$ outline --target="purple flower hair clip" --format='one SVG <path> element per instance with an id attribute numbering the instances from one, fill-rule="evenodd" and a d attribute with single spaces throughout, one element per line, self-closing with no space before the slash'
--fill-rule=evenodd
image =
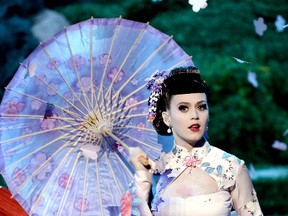
<path id="1" fill-rule="evenodd" d="M 154 118 L 156 117 L 157 103 L 157 102 L 160 97 L 162 93 L 162 84 L 164 81 L 168 76 L 166 72 L 167 71 L 156 71 L 151 77 L 145 80 L 146 82 L 147 80 L 147 85 L 146 83 L 147 88 L 151 93 L 148 100 L 149 111 L 147 118 L 149 122 L 153 122 Z"/>

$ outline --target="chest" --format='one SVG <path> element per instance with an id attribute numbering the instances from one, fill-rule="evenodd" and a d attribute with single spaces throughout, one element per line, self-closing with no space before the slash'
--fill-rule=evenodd
<path id="1" fill-rule="evenodd" d="M 163 195 L 167 196 L 186 197 L 199 195 L 203 194 L 207 194 L 216 193 L 218 190 L 217 182 L 204 171 L 199 168 L 195 167 L 187 167 L 181 174 L 174 179 L 166 186 L 162 192 Z"/>

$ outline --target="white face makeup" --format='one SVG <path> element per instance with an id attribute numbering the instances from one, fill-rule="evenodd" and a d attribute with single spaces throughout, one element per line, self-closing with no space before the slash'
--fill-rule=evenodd
<path id="1" fill-rule="evenodd" d="M 171 99 L 170 105 L 170 109 L 162 113 L 165 124 L 171 127 L 173 132 L 175 143 L 190 150 L 195 144 L 198 141 L 202 138 L 205 132 L 209 116 L 207 98 L 205 93 L 191 93 L 189 94 L 185 94 L 173 95 Z"/>

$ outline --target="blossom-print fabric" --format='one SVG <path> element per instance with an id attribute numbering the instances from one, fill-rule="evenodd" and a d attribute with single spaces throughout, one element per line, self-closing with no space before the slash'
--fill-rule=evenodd
<path id="1" fill-rule="evenodd" d="M 175 145 L 171 152 L 164 154 L 156 161 L 157 165 L 156 173 L 153 177 L 160 176 L 157 182 L 153 182 L 152 190 L 154 195 L 151 205 L 151 215 L 159 216 L 160 215 L 170 216 L 175 215 L 176 211 L 178 216 L 191 215 L 231 215 L 231 212 L 235 210 L 237 214 L 243 216 L 256 215 L 258 216 L 263 215 L 247 169 L 243 161 L 232 155 L 212 146 L 207 142 L 201 147 L 197 148 L 193 148 L 192 152 L 189 152 L 185 149 Z M 161 193 L 172 183 L 175 178 L 182 174 L 187 167 L 197 167 L 201 169 L 211 177 L 217 184 L 218 191 L 216 193 L 199 195 L 192 196 L 184 198 L 180 196 L 167 197 Z M 150 205 L 143 200 L 137 205 L 140 212 L 143 206 Z M 141 191 L 141 187 L 133 191 Z M 136 189 L 138 184 L 134 182 Z M 140 214 L 145 216 L 148 214 Z"/>

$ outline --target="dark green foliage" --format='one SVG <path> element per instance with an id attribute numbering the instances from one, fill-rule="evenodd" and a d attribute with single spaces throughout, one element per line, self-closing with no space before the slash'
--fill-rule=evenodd
<path id="1" fill-rule="evenodd" d="M 7 188 L 7 186 L 2 176 L 0 174 L 0 186 L 2 186 Z"/>
<path id="2" fill-rule="evenodd" d="M 275 139 L 288 143 L 288 138 L 281 136 L 288 127 L 288 79 L 287 70 L 288 44 L 283 41 L 288 41 L 288 32 L 277 32 L 274 23 L 278 14 L 276 8 L 267 21 L 268 29 L 261 38 L 254 31 L 253 19 L 258 19 L 259 15 L 255 12 L 257 4 L 246 1 L 237 1 L 237 7 L 235 6 L 236 2 L 231 1 L 221 4 L 211 1 L 208 8 L 197 13 L 193 13 L 190 8 L 179 11 L 170 11 L 157 16 L 150 23 L 165 33 L 173 35 L 178 44 L 183 47 L 186 52 L 193 56 L 194 63 L 200 68 L 202 75 L 211 86 L 212 94 L 212 100 L 210 106 L 209 139 L 213 144 L 235 154 L 247 162 L 280 164 L 288 162 L 288 153 L 270 148 Z M 256 73 L 259 87 L 255 88 L 248 82 L 247 77 L 248 70 Z M 252 63 L 246 64 L 241 64 L 234 60 L 234 56 Z M 275 4 L 270 2 L 267 7 Z"/>
<path id="3" fill-rule="evenodd" d="M 287 199 L 288 193 L 287 183 L 287 179 L 262 179 L 253 182 L 255 189 L 257 192 L 258 198 L 261 205 L 262 210 L 264 213 L 264 215 L 275 216 L 280 216 L 287 215 L 288 211 Z"/>
<path id="4" fill-rule="evenodd" d="M 288 135 L 283 136 L 284 131 L 288 129 L 288 42 L 288 27 L 282 32 L 277 32 L 274 23 L 278 14 L 282 15 L 288 22 L 288 0 L 280 0 L 274 1 L 268 0 L 256 1 L 252 0 L 208 1 L 208 7 L 196 13 L 192 11 L 188 1 L 178 0 L 165 0 L 153 2 L 149 0 L 131 0 L 127 1 L 113 0 L 81 0 L 69 1 L 48 0 L 26 1 L 14 0 L 3 3 L 0 7 L 0 27 L 1 53 L 0 63 L 1 67 L 0 92 L 0 99 L 6 86 L 22 60 L 37 46 L 38 42 L 32 36 L 30 31 L 33 15 L 44 6 L 54 9 L 66 16 L 72 24 L 92 17 L 119 17 L 144 22 L 150 21 L 152 26 L 169 35 L 173 35 L 175 40 L 193 59 L 196 66 L 200 68 L 202 75 L 210 86 L 212 91 L 212 98 L 210 106 L 209 139 L 212 144 L 232 153 L 245 160 L 247 164 L 251 163 L 265 165 L 288 164 L 288 151 L 283 152 L 270 147 L 275 139 L 288 144 Z M 254 184 L 263 210 L 265 215 L 283 215 L 288 212 L 287 205 L 287 179 L 273 180 L 256 180 Z M 256 34 L 253 23 L 259 17 L 263 17 L 268 28 L 262 37 Z M 256 72 L 259 88 L 254 88 L 247 80 L 248 71 Z M 233 56 L 252 63 L 246 64 L 241 64 L 235 61 Z M 0 180 L 0 186 L 5 182 Z"/>

